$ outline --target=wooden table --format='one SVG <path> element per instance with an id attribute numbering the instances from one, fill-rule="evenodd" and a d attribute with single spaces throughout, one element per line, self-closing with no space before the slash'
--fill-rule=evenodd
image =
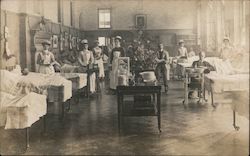
<path id="1" fill-rule="evenodd" d="M 161 131 L 161 86 L 117 86 L 117 95 L 118 113 L 118 126 L 119 132 L 120 134 L 121 120 L 124 115 L 125 116 L 157 116 L 158 124 L 158 129 L 160 133 Z M 156 110 L 158 111 L 149 111 L 145 109 L 145 110 L 138 111 L 131 109 L 133 110 L 128 111 L 124 110 L 126 109 L 124 101 L 124 96 L 129 95 L 144 95 L 142 94 L 153 95 L 157 94 L 156 105 Z"/>

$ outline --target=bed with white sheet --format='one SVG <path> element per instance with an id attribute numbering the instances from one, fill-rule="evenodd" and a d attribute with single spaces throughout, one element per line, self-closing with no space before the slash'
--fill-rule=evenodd
<path id="1" fill-rule="evenodd" d="M 47 114 L 47 106 L 46 95 L 40 94 L 30 91 L 21 91 L 17 85 L 19 81 L 21 78 L 21 76 L 15 73 L 12 73 L 6 70 L 1 70 L 0 73 L 1 78 L 0 81 L 0 117 L 0 127 L 4 127 L 6 129 L 26 129 L 26 147 L 29 147 L 29 127 L 30 127 L 42 117 Z"/>
<path id="2" fill-rule="evenodd" d="M 232 67 L 230 62 L 217 59 L 209 63 L 211 64 L 216 68 L 216 72 L 210 72 L 209 74 L 205 74 L 204 80 L 205 84 L 205 88 L 210 94 L 211 92 L 211 98 L 213 107 L 217 108 L 216 107 L 214 100 L 214 94 L 222 94 L 227 93 L 229 98 L 232 99 L 231 107 L 233 111 L 233 120 L 234 118 L 233 124 L 236 130 L 240 129 L 239 128 L 235 123 L 235 115 L 236 111 L 239 115 L 242 115 L 249 119 L 249 69 L 241 69 L 241 71 Z"/>
<path id="3" fill-rule="evenodd" d="M 0 102 L 0 127 L 4 126 L 5 129 L 22 129 L 26 128 L 31 127 L 31 125 L 40 119 L 40 117 L 44 116 L 47 112 L 47 107 L 46 96 L 32 92 L 25 94 L 19 94 L 15 95 L 5 92 L 1 91 L 0 94 L 1 97 Z"/>
<path id="4" fill-rule="evenodd" d="M 87 95 L 89 98 L 89 94 L 92 93 L 96 92 L 96 86 L 98 86 L 99 82 L 97 78 L 96 78 L 98 74 L 97 71 L 90 69 L 85 72 L 87 73 L 78 72 L 81 71 L 81 67 L 76 65 L 66 64 L 64 64 L 61 68 L 61 75 L 68 77 L 71 77 L 70 79 L 73 83 L 73 85 L 77 85 L 77 84 L 76 84 L 78 80 L 78 88 L 79 89 L 85 87 L 86 87 L 87 91 Z M 78 74 L 84 74 L 84 77 L 83 75 L 79 76 L 79 79 L 77 80 L 75 78 L 72 78 L 72 76 L 74 76 Z M 73 75 L 70 75 L 71 74 Z M 75 87 L 74 88 L 75 90 Z"/>
<path id="5" fill-rule="evenodd" d="M 56 75 L 59 75 L 67 79 L 68 81 L 69 79 L 72 83 L 72 89 L 74 90 L 78 90 L 83 88 L 87 86 L 87 74 L 85 73 L 56 73 Z"/>
<path id="6" fill-rule="evenodd" d="M 24 76 L 20 76 L 20 78 L 17 84 L 17 90 L 19 91 L 30 92 L 30 91 L 42 94 L 46 93 L 49 102 L 65 102 L 72 97 L 72 82 L 59 75 L 53 74 L 46 74 L 36 73 L 30 72 L 28 75 Z"/>
<path id="7" fill-rule="evenodd" d="M 26 75 L 22 75 L 21 72 L 20 67 L 17 66 L 14 70 L 10 71 L 6 70 L 1 70 L 1 78 L 8 79 L 13 78 L 11 82 L 15 84 L 15 85 L 12 89 L 11 87 L 11 92 L 16 92 L 23 93 L 34 92 L 39 94 L 43 94 L 47 95 L 47 98 L 49 102 L 64 102 L 71 98 L 72 96 L 72 82 L 59 75 L 55 74 L 44 74 L 31 72 Z"/>

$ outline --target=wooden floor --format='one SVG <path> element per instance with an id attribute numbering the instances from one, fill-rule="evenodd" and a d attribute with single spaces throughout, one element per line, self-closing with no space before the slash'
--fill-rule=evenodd
<path id="1" fill-rule="evenodd" d="M 25 154 L 29 155 L 38 154 L 96 155 L 100 154 L 107 155 L 220 155 L 218 156 L 226 155 L 239 156 L 248 155 L 249 151 L 249 120 L 241 116 L 237 116 L 237 124 L 241 127 L 239 131 L 235 131 L 232 125 L 232 111 L 228 103 L 231 101 L 220 96 L 215 97 L 219 105 L 215 111 L 212 107 L 209 100 L 207 104 L 201 105 L 191 101 L 187 108 L 183 108 L 182 101 L 184 96 L 183 81 L 171 81 L 168 95 L 162 94 L 162 132 L 160 135 L 157 128 L 157 117 L 131 117 L 125 118 L 120 136 L 118 133 L 116 95 L 111 95 L 103 82 L 102 87 L 102 93 L 96 98 L 91 96 L 90 100 L 81 97 L 78 103 L 73 101 L 70 112 L 66 113 L 64 120 L 60 122 L 58 115 L 54 113 L 58 111 L 54 105 L 49 106 L 49 111 L 47 122 L 47 134 L 41 134 L 42 128 L 42 122 L 40 121 L 34 124 L 30 130 L 30 148 L 25 152 L 25 130 L 8 130 L 0 129 L 0 154 Z"/>

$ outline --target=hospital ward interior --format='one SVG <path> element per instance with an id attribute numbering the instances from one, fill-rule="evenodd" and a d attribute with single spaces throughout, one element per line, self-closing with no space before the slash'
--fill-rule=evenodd
<path id="1" fill-rule="evenodd" d="M 172 155 L 245 156 L 249 155 L 249 88 L 250 0 L 244 0 L 0 0 L 1 12 L 0 16 L 1 38 L 0 66 L 0 155 Z"/>

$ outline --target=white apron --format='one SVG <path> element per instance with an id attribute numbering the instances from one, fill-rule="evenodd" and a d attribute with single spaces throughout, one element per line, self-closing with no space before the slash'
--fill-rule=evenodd
<path id="1" fill-rule="evenodd" d="M 99 77 L 104 78 L 105 77 L 104 70 L 103 59 L 102 58 L 98 60 L 95 60 L 95 64 L 98 64 L 99 72 Z"/>
<path id="2" fill-rule="evenodd" d="M 86 50 L 82 52 L 80 56 L 83 64 L 85 66 L 89 65 L 89 62 L 91 58 L 91 52 L 88 50 Z M 96 91 L 96 74 L 94 73 L 93 72 L 90 76 L 90 83 L 89 81 L 90 88 L 90 92 L 93 93 Z M 79 70 L 80 73 L 85 73 L 87 69 L 87 67 L 80 67 Z"/>
<path id="3" fill-rule="evenodd" d="M 47 54 L 44 54 L 42 53 L 40 54 L 44 61 L 43 62 L 44 64 L 39 65 L 38 72 L 44 74 L 51 74 L 55 73 L 53 66 L 51 64 L 51 55 Z"/>
<path id="4" fill-rule="evenodd" d="M 97 75 L 101 78 L 104 78 L 105 77 L 104 70 L 103 59 L 102 58 L 96 59 L 97 58 L 101 56 L 102 54 L 102 49 L 98 47 L 94 47 L 96 48 L 93 48 L 93 51 L 95 55 L 95 62 L 93 63 L 98 64 L 99 71 L 99 75 Z"/>
<path id="5" fill-rule="evenodd" d="M 112 63 L 112 70 L 110 74 L 110 88 L 112 89 L 116 89 L 116 88 L 118 84 L 118 59 L 121 53 L 122 52 L 116 51 L 114 53 L 114 57 Z"/>

